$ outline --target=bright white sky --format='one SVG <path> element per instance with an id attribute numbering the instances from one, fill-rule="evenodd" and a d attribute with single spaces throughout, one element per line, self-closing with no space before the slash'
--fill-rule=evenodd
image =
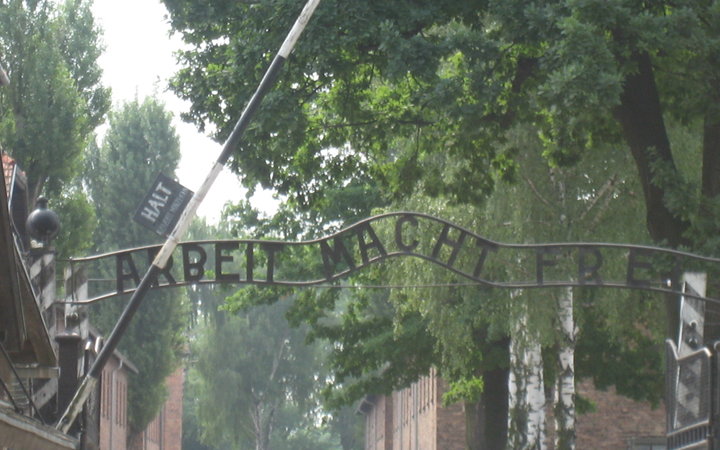
<path id="1" fill-rule="evenodd" d="M 187 109 L 183 102 L 166 90 L 167 82 L 176 69 L 173 51 L 182 45 L 178 37 L 170 38 L 165 7 L 157 0 L 95 0 L 93 10 L 98 24 L 104 31 L 105 54 L 99 59 L 104 71 L 104 84 L 112 88 L 113 105 L 132 100 L 137 96 L 140 100 L 154 93 L 165 102 L 166 107 L 175 114 L 174 125 L 180 137 L 182 157 L 177 175 L 181 184 L 194 191 L 198 189 L 220 152 L 220 145 L 197 132 L 194 126 L 181 122 L 179 113 Z M 200 206 L 198 213 L 213 223 L 217 222 L 221 208 L 227 200 L 238 200 L 245 195 L 236 177 L 226 169 L 221 174 Z"/>

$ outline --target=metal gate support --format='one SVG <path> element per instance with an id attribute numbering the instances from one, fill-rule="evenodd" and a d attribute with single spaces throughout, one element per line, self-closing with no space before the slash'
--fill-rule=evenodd
<path id="1" fill-rule="evenodd" d="M 710 347 L 704 346 L 703 335 L 705 308 L 704 302 L 692 297 L 682 295 L 680 301 L 680 327 L 677 344 L 671 339 L 666 340 L 666 432 L 668 449 L 716 449 L 718 443 L 715 432 L 718 422 L 718 413 L 720 393 L 717 382 L 720 371 L 719 342 Z M 706 275 L 702 273 L 684 273 L 683 279 L 682 293 L 705 296 L 706 288 Z"/>

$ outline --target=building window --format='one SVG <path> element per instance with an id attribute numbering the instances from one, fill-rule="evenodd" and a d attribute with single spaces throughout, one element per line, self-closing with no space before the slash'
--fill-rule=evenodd
<path id="1" fill-rule="evenodd" d="M 101 395 L 101 407 L 102 413 L 104 417 L 108 417 L 109 395 L 109 388 L 108 375 L 106 371 L 102 372 L 101 390 L 102 394 Z"/>
<path id="2" fill-rule="evenodd" d="M 127 387 L 126 383 L 122 383 L 122 392 L 121 403 L 122 401 L 121 417 L 122 425 L 125 426 L 127 425 Z"/>
<path id="3" fill-rule="evenodd" d="M 104 391 L 105 383 L 105 377 L 104 373 L 101 373 L 100 388 L 100 405 L 101 417 L 104 417 L 105 413 L 105 395 Z"/>
<path id="4" fill-rule="evenodd" d="M 125 400 L 126 398 L 125 385 L 122 381 L 119 384 L 119 389 L 120 389 L 118 401 L 120 406 L 119 418 L 119 422 L 121 426 L 125 427 Z"/>
<path id="5" fill-rule="evenodd" d="M 122 394 L 122 386 L 120 378 L 115 374 L 115 387 L 114 385 L 115 393 L 115 418 L 114 422 L 118 425 L 122 425 L 122 403 L 123 399 Z"/>

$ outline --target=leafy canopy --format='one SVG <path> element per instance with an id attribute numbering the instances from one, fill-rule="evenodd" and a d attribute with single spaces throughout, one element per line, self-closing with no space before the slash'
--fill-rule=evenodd
<path id="1" fill-rule="evenodd" d="M 0 9 L 0 51 L 11 82 L 0 98 L 0 121 L 4 147 L 28 174 L 31 202 L 43 192 L 50 196 L 55 196 L 80 173 L 83 152 L 96 127 L 102 123 L 110 106 L 110 90 L 101 85 L 101 70 L 97 61 L 102 49 L 100 42 L 100 32 L 95 24 L 90 8 L 91 2 L 83 0 L 68 0 L 64 2 L 11 0 Z"/>

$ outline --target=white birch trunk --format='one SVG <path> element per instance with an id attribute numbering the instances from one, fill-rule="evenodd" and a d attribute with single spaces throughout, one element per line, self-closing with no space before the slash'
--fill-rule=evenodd
<path id="1" fill-rule="evenodd" d="M 509 422 L 509 447 L 515 449 L 529 449 L 538 450 L 546 448 L 546 427 L 545 408 L 546 402 L 543 378 L 543 364 L 540 343 L 535 334 L 530 332 L 527 323 L 529 318 L 525 307 L 513 329 L 510 346 L 509 403 L 510 413 L 508 418 Z"/>
<path id="2" fill-rule="evenodd" d="M 566 288 L 563 295 L 558 299 L 557 317 L 560 336 L 558 352 L 558 375 L 554 392 L 555 442 L 555 447 L 560 450 L 575 449 L 575 391 L 574 368 L 574 354 L 576 338 L 576 333 L 573 312 L 573 293 L 572 288 Z"/>

